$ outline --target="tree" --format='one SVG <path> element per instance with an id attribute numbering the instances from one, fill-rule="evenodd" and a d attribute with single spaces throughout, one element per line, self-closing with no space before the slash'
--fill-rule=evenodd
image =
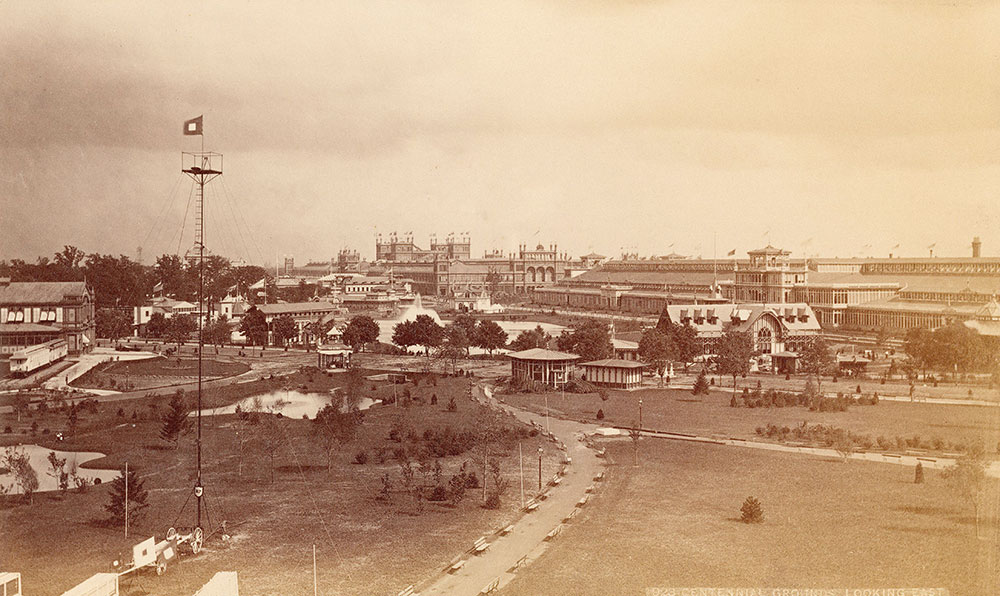
<path id="1" fill-rule="evenodd" d="M 51 451 L 47 458 L 50 467 L 47 474 L 55 480 L 61 493 L 65 494 L 69 487 L 69 476 L 65 470 L 67 459 L 58 457 L 54 451 Z"/>
<path id="2" fill-rule="evenodd" d="M 552 336 L 545 332 L 541 325 L 537 325 L 535 329 L 523 331 L 511 342 L 509 348 L 513 351 L 522 351 L 534 348 L 547 348 Z"/>
<path id="3" fill-rule="evenodd" d="M 675 344 L 667 334 L 658 328 L 652 328 L 643 333 L 638 346 L 638 352 L 642 359 L 654 365 L 655 371 L 659 378 L 659 386 L 662 387 L 663 379 L 668 362 L 674 357 L 676 350 Z"/>
<path id="4" fill-rule="evenodd" d="M 800 363 L 804 371 L 815 376 L 817 380 L 817 389 L 822 395 L 821 380 L 820 376 L 828 372 L 834 365 L 834 357 L 825 339 L 818 336 L 803 344 Z"/>
<path id="5" fill-rule="evenodd" d="M 457 360 L 466 354 L 470 345 L 469 339 L 464 328 L 455 324 L 451 324 L 446 327 L 443 332 L 443 340 L 437 350 L 438 356 L 452 363 L 453 373 L 457 364 Z"/>
<path id="6" fill-rule="evenodd" d="M 476 327 L 475 334 L 475 345 L 486 350 L 491 355 L 495 350 L 503 348 L 507 344 L 508 335 L 499 324 L 491 320 L 481 320 Z"/>
<path id="7" fill-rule="evenodd" d="M 934 361 L 933 333 L 925 329 L 916 328 L 908 331 L 905 337 L 904 349 L 914 366 L 926 375 L 927 369 L 931 366 Z"/>
<path id="8" fill-rule="evenodd" d="M 172 341 L 178 344 L 178 347 L 189 338 L 191 333 L 197 329 L 197 325 L 191 316 L 184 314 L 180 314 L 170 317 L 167 332 L 167 337 Z"/>
<path id="9" fill-rule="evenodd" d="M 950 467 L 944 471 L 944 476 L 959 493 L 971 504 L 975 516 L 977 536 L 979 535 L 980 525 L 980 513 L 986 497 L 986 462 L 983 447 L 976 445 L 970 449 Z"/>
<path id="10" fill-rule="evenodd" d="M 248 342 L 252 345 L 264 346 L 267 341 L 268 330 L 265 315 L 256 306 L 252 306 L 241 319 L 240 330 Z"/>
<path id="11" fill-rule="evenodd" d="M 288 341 L 296 336 L 297 332 L 296 326 L 294 320 L 288 315 L 283 315 L 276 318 L 272 323 L 271 327 L 274 345 L 279 346 L 283 346 L 287 345 Z"/>
<path id="12" fill-rule="evenodd" d="M 95 324 L 97 337 L 104 338 L 114 341 L 131 334 L 132 324 L 132 317 L 126 312 L 118 309 L 108 308 L 101 308 L 96 311 L 95 316 Z"/>
<path id="13" fill-rule="evenodd" d="M 754 496 L 748 496 L 745 500 L 741 508 L 741 521 L 745 523 L 762 523 L 764 518 L 762 508 L 759 501 Z"/>
<path id="14" fill-rule="evenodd" d="M 708 395 L 709 391 L 709 384 L 706 375 L 705 369 L 703 366 L 693 386 L 692 394 L 697 395 Z M 735 399 L 735 390 L 733 396 Z"/>
<path id="15" fill-rule="evenodd" d="M 228 343 L 231 337 L 231 328 L 228 319 L 225 315 L 221 315 L 217 319 L 206 326 L 203 331 L 203 341 L 208 344 L 213 344 L 220 347 Z"/>
<path id="16" fill-rule="evenodd" d="M 129 469 L 127 475 L 124 466 L 120 471 L 120 475 L 111 484 L 112 488 L 109 494 L 109 502 L 104 506 L 109 515 L 108 523 L 117 526 L 124 526 L 126 506 L 126 491 L 127 499 L 128 523 L 130 527 L 143 516 L 148 505 L 148 493 L 144 486 L 144 481 L 140 478 L 137 470 L 133 467 Z"/>
<path id="17" fill-rule="evenodd" d="M 151 315 L 145 327 L 145 336 L 149 337 L 158 338 L 166 336 L 169 330 L 169 320 L 165 318 L 164 313 L 156 312 Z"/>
<path id="18" fill-rule="evenodd" d="M 392 342 L 397 345 L 407 349 L 411 346 L 419 344 L 416 337 L 415 321 L 402 321 L 394 326 L 392 338 Z"/>
<path id="19" fill-rule="evenodd" d="M 557 345 L 560 350 L 573 353 L 579 355 L 584 361 L 605 359 L 613 357 L 614 351 L 607 324 L 595 319 L 589 319 L 569 333 L 564 332 L 557 340 Z"/>
<path id="20" fill-rule="evenodd" d="M 739 331 L 729 330 L 719 339 L 717 346 L 717 355 L 715 360 L 719 374 L 733 376 L 733 392 L 737 392 L 737 377 L 748 375 L 750 367 L 750 360 L 753 355 L 753 346 L 751 337 L 748 333 Z"/>
<path id="21" fill-rule="evenodd" d="M 676 324 L 672 326 L 670 335 L 675 351 L 675 358 L 683 363 L 686 372 L 690 363 L 701 351 L 701 345 L 698 336 L 697 330 L 690 324 Z"/>
<path id="22" fill-rule="evenodd" d="M 459 313 L 452 322 L 453 325 L 462 329 L 469 340 L 470 346 L 476 336 L 477 322 L 474 317 L 466 313 Z"/>
<path id="23" fill-rule="evenodd" d="M 333 327 L 333 320 L 324 320 L 326 315 L 321 315 L 316 320 L 309 323 L 304 328 L 306 339 L 306 347 L 307 353 L 313 344 L 317 345 L 321 344 L 324 339 Z"/>
<path id="24" fill-rule="evenodd" d="M 415 317 L 413 330 L 416 343 L 425 347 L 427 355 L 430 356 L 430 349 L 440 346 L 444 338 L 444 329 L 429 316 L 421 314 Z"/>
<path id="25" fill-rule="evenodd" d="M 30 459 L 23 449 L 16 447 L 7 447 L 3 457 L 0 461 L 0 468 L 6 468 L 12 473 L 15 483 L 19 488 L 22 495 L 30 504 L 33 503 L 33 493 L 37 490 L 39 485 L 37 475 L 30 463 Z"/>
<path id="26" fill-rule="evenodd" d="M 350 346 L 355 352 L 359 351 L 363 351 L 366 344 L 374 342 L 378 340 L 380 330 L 378 325 L 371 317 L 363 315 L 359 315 L 352 318 L 345 329 L 342 338 L 344 343 Z"/>
<path id="27" fill-rule="evenodd" d="M 317 439 L 317 443 L 323 450 L 327 459 L 327 466 L 328 472 L 332 467 L 333 457 L 336 450 L 352 440 L 363 416 L 356 406 L 345 411 L 336 405 L 332 403 L 323 407 L 316 415 L 312 422 L 312 434 Z"/>
<path id="28" fill-rule="evenodd" d="M 285 443 L 287 439 L 286 432 L 284 428 L 284 419 L 280 413 L 280 406 L 274 405 L 269 408 L 269 412 L 260 418 L 260 424 L 258 436 L 260 440 L 259 446 L 268 459 L 269 463 L 269 470 L 270 484 L 274 482 L 274 464 L 275 458 L 279 450 Z"/>
<path id="29" fill-rule="evenodd" d="M 184 404 L 181 392 L 178 390 L 171 399 L 169 404 L 169 408 L 163 418 L 160 431 L 160 438 L 169 443 L 173 443 L 174 449 L 177 449 L 180 435 L 186 432 L 190 426 L 187 409 Z"/>
<path id="30" fill-rule="evenodd" d="M 173 254 L 164 254 L 157 258 L 154 266 L 153 277 L 162 286 L 163 295 L 183 300 L 196 299 L 197 286 L 192 281 L 186 274 L 183 260 L 180 256 Z"/>

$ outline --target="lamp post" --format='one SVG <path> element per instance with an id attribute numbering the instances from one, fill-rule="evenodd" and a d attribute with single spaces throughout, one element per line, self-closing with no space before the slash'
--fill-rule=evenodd
<path id="1" fill-rule="evenodd" d="M 642 426 L 642 407 L 643 401 L 641 397 L 638 400 L 639 416 L 638 414 L 639 420 L 639 428 L 641 432 Z"/>
<path id="2" fill-rule="evenodd" d="M 547 392 L 544 393 L 545 405 L 546 427 L 546 433 L 550 433 L 549 422 L 549 408 L 547 396 Z"/>
<path id="3" fill-rule="evenodd" d="M 541 446 L 538 449 L 538 460 L 539 464 L 538 471 L 538 488 L 541 492 L 542 484 L 542 458 L 543 450 Z"/>

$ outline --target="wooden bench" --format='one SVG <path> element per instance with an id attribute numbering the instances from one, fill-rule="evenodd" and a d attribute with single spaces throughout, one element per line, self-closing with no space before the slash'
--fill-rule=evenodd
<path id="1" fill-rule="evenodd" d="M 464 559 L 460 559 L 454 563 L 448 568 L 447 573 L 454 573 L 461 569 L 465 565 L 466 561 Z"/>
<path id="2" fill-rule="evenodd" d="M 558 473 L 559 475 L 564 476 L 567 474 L 567 470 L 568 471 L 566 466 L 563 466 Z"/>
<path id="3" fill-rule="evenodd" d="M 596 481 L 603 481 L 604 479 L 605 474 L 603 471 L 594 476 L 593 480 Z"/>
<path id="4" fill-rule="evenodd" d="M 527 564 L 527 555 L 523 555 L 508 571 L 508 573 L 515 573 L 519 569 Z"/>
<path id="5" fill-rule="evenodd" d="M 499 535 L 504 536 L 508 535 L 512 532 L 514 528 L 513 524 L 507 526 L 499 531 Z"/>
<path id="6" fill-rule="evenodd" d="M 479 554 L 483 552 L 489 548 L 490 544 L 486 542 L 486 537 L 484 536 L 476 540 L 473 546 L 473 550 L 474 554 Z"/>
<path id="7" fill-rule="evenodd" d="M 562 480 L 561 479 L 558 475 L 553 477 L 549 484 L 553 486 L 556 486 L 560 484 Z"/>
<path id="8" fill-rule="evenodd" d="M 561 530 L 562 526 L 557 526 L 557 527 L 548 533 L 544 539 L 544 541 L 550 541 L 556 537 L 558 535 Z"/>
<path id="9" fill-rule="evenodd" d="M 595 488 L 592 484 L 585 489 L 585 493 L 589 493 L 588 494 L 593 492 Z"/>
<path id="10" fill-rule="evenodd" d="M 531 502 L 525 507 L 525 511 L 529 513 L 534 511 L 538 509 L 538 505 L 539 506 L 537 502 Z"/>
<path id="11" fill-rule="evenodd" d="M 414 586 L 410 585 L 405 588 L 396 594 L 399 596 L 418 596 L 420 595 L 414 592 Z"/>
<path id="12" fill-rule="evenodd" d="M 588 501 L 589 499 L 589 495 L 585 495 L 576 503 L 576 507 L 581 507 L 585 505 Z"/>
<path id="13" fill-rule="evenodd" d="M 547 499 L 548 497 L 548 491 L 541 493 L 534 499 L 538 501 L 543 501 Z"/>
<path id="14" fill-rule="evenodd" d="M 480 591 L 481 596 L 482 595 L 495 593 L 498 589 L 500 577 L 497 577 Z"/>
<path id="15" fill-rule="evenodd" d="M 562 463 L 568 465 L 572 463 L 572 459 L 569 455 L 565 456 Z"/>
<path id="16" fill-rule="evenodd" d="M 568 522 L 578 513 L 579 509 L 573 509 L 568 515 L 563 518 L 564 523 Z"/>
<path id="17" fill-rule="evenodd" d="M 596 457 L 601 458 L 607 457 L 606 456 L 606 454 L 605 449 L 601 449 L 596 453 Z"/>

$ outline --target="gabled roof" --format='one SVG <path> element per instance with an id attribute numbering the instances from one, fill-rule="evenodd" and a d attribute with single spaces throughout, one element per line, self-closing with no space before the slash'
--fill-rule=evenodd
<path id="1" fill-rule="evenodd" d="M 86 282 L 81 281 L 73 282 L 13 282 L 8 285 L 0 286 L 0 304 L 9 305 L 47 305 L 81 301 L 80 298 L 87 294 Z"/>
<path id="2" fill-rule="evenodd" d="M 539 348 L 532 348 L 530 349 L 507 354 L 508 357 L 519 360 L 534 360 L 557 361 L 574 361 L 580 358 L 578 355 Z"/>

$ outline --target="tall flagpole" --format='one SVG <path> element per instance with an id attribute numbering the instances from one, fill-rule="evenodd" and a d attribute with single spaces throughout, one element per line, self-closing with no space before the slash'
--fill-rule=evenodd
<path id="1" fill-rule="evenodd" d="M 198 302 L 198 349 L 197 414 L 197 434 L 196 438 L 197 454 L 197 478 L 194 490 L 196 498 L 196 528 L 201 529 L 203 488 L 202 465 L 202 429 L 203 353 L 203 335 L 205 320 L 207 313 L 204 291 L 204 188 L 207 183 L 222 174 L 222 154 L 204 152 L 204 137 L 201 116 L 185 124 L 184 135 L 196 134 L 201 136 L 201 152 L 195 155 L 183 154 L 191 157 L 191 165 L 182 170 L 195 182 L 197 188 L 198 214 L 198 240 L 199 281 Z M 217 164 L 212 164 L 213 158 L 217 158 Z"/>

